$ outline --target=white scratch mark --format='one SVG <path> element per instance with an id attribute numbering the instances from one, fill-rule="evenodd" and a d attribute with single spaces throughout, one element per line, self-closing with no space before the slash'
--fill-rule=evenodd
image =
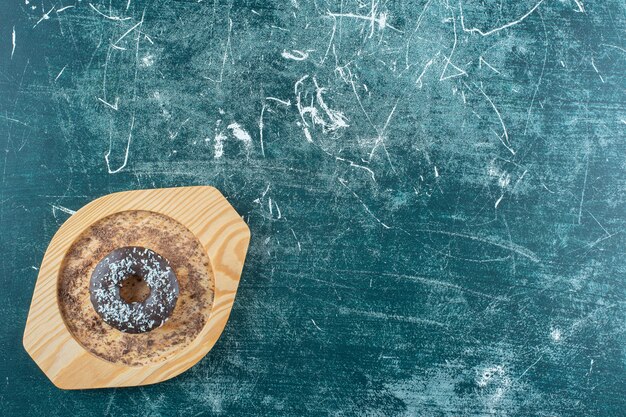
<path id="1" fill-rule="evenodd" d="M 583 13 L 585 13 L 585 10 L 584 5 L 581 0 L 574 0 L 578 8 L 578 12 Z"/>
<path id="2" fill-rule="evenodd" d="M 446 63 L 444 67 L 440 76 L 440 81 L 443 81 L 449 79 L 455 78 L 467 74 L 464 70 L 460 68 L 451 62 L 452 57 L 456 49 L 457 43 L 456 19 L 452 10 L 453 33 L 454 35 L 454 40 L 452 50 L 449 56 L 446 57 Z M 447 72 L 448 66 L 451 66 L 457 70 L 457 72 L 444 77 L 444 75 Z"/>
<path id="3" fill-rule="evenodd" d="M 264 114 L 267 106 L 266 106 L 265 101 L 262 105 L 261 113 L 259 119 L 259 124 L 258 122 L 259 129 L 260 143 L 262 156 L 265 157 L 264 146 Z M 289 100 L 285 101 L 274 97 L 266 97 L 265 100 L 275 101 L 286 106 L 290 106 L 291 104 Z"/>
<path id="4" fill-rule="evenodd" d="M 221 132 L 219 132 L 215 137 L 214 152 L 214 159 L 218 159 L 222 157 L 224 152 L 223 144 L 226 139 L 226 136 Z"/>
<path id="5" fill-rule="evenodd" d="M 324 100 L 323 93 L 327 90 L 319 86 L 315 77 L 313 80 L 316 90 L 316 99 L 318 104 L 327 115 L 329 122 L 320 116 L 318 109 L 312 105 L 308 106 L 303 106 L 301 100 L 301 93 L 300 88 L 305 80 L 310 77 L 306 74 L 294 84 L 294 93 L 296 100 L 296 105 L 302 122 L 300 125 L 303 129 L 307 141 L 313 142 L 309 129 L 309 123 L 305 120 L 305 115 L 310 115 L 313 124 L 321 125 L 325 132 L 331 132 L 341 128 L 345 128 L 349 126 L 345 117 L 342 112 L 330 109 Z"/>
<path id="6" fill-rule="evenodd" d="M 470 33 L 477 33 L 483 36 L 487 36 L 505 29 L 513 26 L 520 23 L 533 13 L 542 3 L 545 0 L 541 0 L 526 13 L 518 19 L 514 20 L 496 28 L 489 30 L 485 32 L 480 29 L 476 28 L 466 28 L 464 22 L 463 10 L 461 1 L 459 2 L 461 18 L 461 23 L 463 31 Z"/>
<path id="7" fill-rule="evenodd" d="M 488 101 L 491 106 L 494 110 L 500 122 L 501 126 L 503 130 L 503 135 L 497 135 L 502 144 L 515 156 L 515 151 L 511 148 L 507 129 L 500 112 L 491 99 L 481 88 L 478 88 L 481 93 Z"/>
<path id="8" fill-rule="evenodd" d="M 488 238 L 463 233 L 451 232 L 442 230 L 424 229 L 417 229 L 414 231 L 435 234 L 440 234 L 453 237 L 458 237 L 475 241 L 495 246 L 507 250 L 511 251 L 531 260 L 534 262 L 539 263 L 540 259 L 530 250 L 512 242 L 502 242 Z"/>
<path id="9" fill-rule="evenodd" d="M 312 318 L 311 321 L 316 328 L 320 331 L 323 331 L 316 323 Z"/>
<path id="10" fill-rule="evenodd" d="M 406 44 L 405 53 L 405 64 L 406 68 L 410 68 L 409 61 L 409 52 L 411 43 L 414 36 L 417 32 L 422 22 L 423 17 L 430 4 L 432 0 L 428 0 L 424 6 L 417 20 L 415 28 L 409 37 Z"/>
<path id="11" fill-rule="evenodd" d="M 381 312 L 361 310 L 347 307 L 343 306 L 339 306 L 339 312 L 343 314 L 354 314 L 361 315 L 367 317 L 381 319 L 385 321 L 393 320 L 415 324 L 434 326 L 447 328 L 448 326 L 446 324 L 432 320 L 419 318 L 420 317 L 407 316 L 403 316 L 395 314 L 389 314 Z"/>
<path id="12" fill-rule="evenodd" d="M 547 32 L 544 19 L 539 11 L 543 27 L 544 35 L 544 58 L 540 75 L 533 94 L 527 113 L 527 117 L 524 132 L 523 134 L 526 135 L 527 130 L 531 115 L 535 99 L 542 81 L 547 61 L 548 49 Z M 563 64 L 562 60 L 560 64 Z"/>
<path id="13" fill-rule="evenodd" d="M 368 172 L 372 178 L 373 181 L 376 182 L 375 176 L 373 171 L 369 168 L 362 165 L 357 164 L 350 160 L 337 156 L 335 156 L 335 159 L 340 161 L 347 162 L 351 165 L 350 166 L 362 169 Z"/>
<path id="14" fill-rule="evenodd" d="M 274 206 L 276 207 L 277 213 L 277 219 L 281 219 L 282 218 L 282 214 L 280 208 L 275 200 L 274 201 Z M 271 199 L 270 200 L 271 202 Z"/>
<path id="15" fill-rule="evenodd" d="M 517 379 L 518 380 L 520 379 L 533 367 L 543 358 L 543 355 L 541 355 L 541 356 L 527 368 L 524 371 Z"/>
<path id="16" fill-rule="evenodd" d="M 260 141 L 261 153 L 264 158 L 265 158 L 263 135 L 264 122 L 263 121 L 264 113 L 266 109 L 266 107 L 265 103 L 263 103 L 260 116 L 258 125 L 259 127 L 259 133 Z"/>
<path id="17" fill-rule="evenodd" d="M 62 206 L 58 205 L 51 204 L 52 210 L 55 217 L 56 217 L 56 212 L 57 210 L 63 212 L 67 214 L 72 215 L 76 213 L 76 211 Z"/>
<path id="18" fill-rule="evenodd" d="M 583 185 L 581 193 L 581 197 L 580 201 L 578 218 L 578 222 L 579 226 L 581 224 L 582 214 L 582 210 L 584 199 L 587 180 L 589 168 L 589 156 L 587 156 L 586 168 L 585 173 Z"/>
<path id="19" fill-rule="evenodd" d="M 335 35 L 337 28 L 337 20 L 335 17 L 333 20 L 333 26 L 330 38 L 323 58 L 321 59 L 320 64 L 323 64 L 325 61 L 331 48 L 331 45 L 334 49 L 334 45 L 333 43 Z"/>
<path id="20" fill-rule="evenodd" d="M 15 53 L 16 43 L 16 35 L 15 26 L 13 26 L 12 33 L 12 45 L 11 56 L 11 60 L 13 59 L 14 51 Z"/>
<path id="21" fill-rule="evenodd" d="M 288 106 L 292 105 L 291 104 L 290 100 L 282 100 L 275 97 L 273 97 L 269 96 L 264 99 L 269 100 L 275 101 L 284 105 Z"/>
<path id="22" fill-rule="evenodd" d="M 301 246 L 300 242 L 297 237 L 294 230 L 292 228 L 290 229 L 293 235 L 295 240 L 296 240 L 298 248 L 298 251 L 301 252 Z"/>
<path id="23" fill-rule="evenodd" d="M 115 46 L 129 34 L 133 31 L 138 27 L 140 27 L 143 23 L 143 17 L 144 19 L 143 15 L 141 20 L 142 21 L 140 21 L 129 29 L 112 44 L 112 46 Z"/>
<path id="24" fill-rule="evenodd" d="M 591 63 L 593 68 L 598 75 L 601 80 L 602 83 L 606 82 L 598 70 L 595 64 L 593 57 L 591 59 Z"/>
<path id="25" fill-rule="evenodd" d="M 266 188 L 262 194 L 260 198 L 264 198 L 267 193 L 270 189 L 271 185 L 269 183 Z"/>
<path id="26" fill-rule="evenodd" d="M 482 64 L 484 64 L 493 71 L 500 75 L 501 75 L 501 72 L 499 71 L 491 65 L 481 56 L 479 58 L 479 68 L 482 68 Z"/>
<path id="27" fill-rule="evenodd" d="M 545 190 L 546 189 L 549 193 L 554 194 L 555 194 L 555 192 L 551 190 L 542 182 L 541 184 Z"/>
<path id="28" fill-rule="evenodd" d="M 495 203 L 494 209 L 495 208 L 497 209 L 498 206 L 502 200 L 504 196 L 504 194 L 502 194 Z"/>
<path id="29" fill-rule="evenodd" d="M 36 266 L 31 266 L 32 269 L 38 271 L 39 269 L 40 268 L 34 267 Z"/>
<path id="30" fill-rule="evenodd" d="M 57 10 L 56 13 L 58 14 L 68 9 L 76 7 L 73 5 L 69 5 L 64 7 L 63 7 Z"/>
<path id="31" fill-rule="evenodd" d="M 391 229 L 391 227 L 382 222 L 379 218 L 374 215 L 374 214 L 367 206 L 363 201 L 352 189 L 348 187 L 347 182 L 347 181 L 341 178 L 338 178 L 338 181 L 347 189 L 351 192 L 354 196 L 363 206 L 368 214 L 376 220 L 383 228 L 387 229 Z"/>
<path id="32" fill-rule="evenodd" d="M 127 164 L 129 153 L 130 146 L 132 138 L 132 134 L 134 126 L 135 120 L 135 114 L 133 113 L 130 126 L 128 138 L 126 146 L 125 151 L 123 162 L 117 169 L 113 170 L 111 169 L 109 159 L 112 149 L 112 140 L 110 140 L 108 152 L 105 154 L 105 158 L 107 169 L 109 174 L 114 174 L 121 171 Z"/>
<path id="33" fill-rule="evenodd" d="M 282 58 L 289 59 L 297 61 L 302 61 L 308 58 L 309 54 L 306 52 L 294 49 L 291 53 L 286 50 L 284 50 L 281 54 Z"/>
<path id="34" fill-rule="evenodd" d="M 306 127 L 304 127 L 303 132 L 304 130 L 305 138 L 306 138 L 308 142 L 313 143 L 313 140 L 310 132 L 308 128 Z"/>
<path id="35" fill-rule="evenodd" d="M 349 126 L 346 121 L 346 117 L 341 112 L 334 110 L 330 109 L 324 100 L 322 94 L 327 90 L 319 86 L 315 77 L 313 77 L 313 81 L 316 89 L 316 93 L 317 101 L 319 105 L 324 111 L 327 115 L 331 122 L 331 125 L 327 128 L 332 131 L 333 131 L 339 128 L 344 128 Z"/>
<path id="36" fill-rule="evenodd" d="M 56 82 L 60 77 L 63 73 L 67 66 L 67 63 L 60 71 L 57 75 L 54 80 Z"/>
<path id="37" fill-rule="evenodd" d="M 172 132 L 168 130 L 169 134 L 169 138 L 172 140 L 176 139 L 180 133 L 185 124 L 186 124 L 189 122 L 190 118 L 187 118 L 182 122 L 176 131 L 177 132 L 172 133 Z M 174 154 L 178 152 L 174 150 L 173 152 Z"/>
<path id="38" fill-rule="evenodd" d="M 394 27 L 387 22 L 388 14 L 384 12 L 380 12 L 377 17 L 377 3 L 372 2 L 372 7 L 370 15 L 359 15 L 351 13 L 333 13 L 328 10 L 327 15 L 337 19 L 337 17 L 344 18 L 348 18 L 364 20 L 370 22 L 370 32 L 368 38 L 372 37 L 374 33 L 375 26 L 378 25 L 378 29 L 382 30 L 388 27 L 393 30 L 400 33 L 405 33 L 400 30 Z"/>
<path id="39" fill-rule="evenodd" d="M 228 52 L 231 47 L 231 38 L 233 23 L 231 18 L 228 19 L 229 23 L 227 37 L 226 46 L 225 44 L 224 50 L 221 67 L 219 79 L 215 80 L 210 77 L 203 77 L 217 83 L 221 83 L 223 80 L 223 76 L 225 69 L 226 62 L 228 57 Z"/>
<path id="40" fill-rule="evenodd" d="M 401 97 L 399 97 L 390 112 L 382 129 L 378 128 L 373 122 L 371 118 L 365 109 L 361 101 L 354 82 L 351 71 L 348 69 L 351 78 L 347 82 L 351 84 L 353 92 L 362 111 L 369 123 L 377 134 L 377 139 L 369 155 L 369 160 L 371 160 L 376 149 L 381 145 L 385 153 L 388 162 L 394 174 L 396 171 L 386 147 L 385 142 L 385 132 L 393 116 Z"/>
<path id="41" fill-rule="evenodd" d="M 620 231 L 619 231 L 612 234 L 598 238 L 597 240 L 586 245 L 586 247 L 591 248 L 595 247 L 598 244 L 616 235 L 620 234 Z"/>
<path id="42" fill-rule="evenodd" d="M 252 148 L 252 140 L 250 134 L 246 131 L 237 123 L 233 122 L 226 127 L 230 129 L 234 137 L 239 140 L 243 142 L 246 149 Z"/>
<path id="43" fill-rule="evenodd" d="M 118 111 L 119 97 L 116 97 L 115 103 L 113 104 L 110 103 L 99 97 L 97 97 L 98 100 L 107 106 L 116 111 Z"/>
<path id="44" fill-rule="evenodd" d="M 615 45 L 605 44 L 600 44 L 602 45 L 606 47 L 607 47 L 619 50 L 620 51 L 626 53 L 626 49 L 623 48 Z"/>
<path id="45" fill-rule="evenodd" d="M 89 3 L 89 6 L 97 13 L 107 19 L 114 21 L 124 21 L 129 20 L 132 18 L 130 17 L 126 17 L 122 18 L 122 17 L 108 15 L 103 13 L 99 10 L 91 3 Z"/>
<path id="46" fill-rule="evenodd" d="M 598 220 L 589 210 L 586 210 L 590 215 L 593 219 L 600 227 L 606 234 L 606 235 L 610 237 L 611 235 L 607 230 Z"/>
<path id="47" fill-rule="evenodd" d="M 423 86 L 422 79 L 428 69 L 433 63 L 435 59 L 440 53 L 441 52 L 437 52 L 425 65 L 422 70 L 415 83 L 420 90 Z"/>
<path id="48" fill-rule="evenodd" d="M 47 20 L 50 18 L 49 16 L 51 12 L 55 9 L 55 6 L 54 6 L 38 20 L 33 27 L 34 28 L 40 24 L 43 20 Z"/>

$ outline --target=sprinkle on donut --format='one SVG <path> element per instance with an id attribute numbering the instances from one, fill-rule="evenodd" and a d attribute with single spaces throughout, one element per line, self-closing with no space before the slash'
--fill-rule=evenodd
<path id="1" fill-rule="evenodd" d="M 116 248 L 102 259 L 96 266 L 91 276 L 90 283 L 90 296 L 94 309 L 107 324 L 125 333 L 142 333 L 150 331 L 163 325 L 171 315 L 176 305 L 179 293 L 178 281 L 168 261 L 162 256 L 147 248 L 135 246 Z M 150 291 L 150 295 L 142 302 L 127 302 L 120 295 L 120 289 L 124 280 L 133 276 L 138 277 L 146 283 Z"/>

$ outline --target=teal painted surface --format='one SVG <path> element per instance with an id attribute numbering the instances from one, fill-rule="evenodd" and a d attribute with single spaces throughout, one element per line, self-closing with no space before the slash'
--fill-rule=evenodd
<path id="1" fill-rule="evenodd" d="M 624 415 L 626 386 L 625 227 L 626 7 L 622 1 L 533 1 L 421 0 L 413 2 L 197 1 L 18 1 L 4 2 L 0 16 L 0 244 L 0 408 L 3 415 L 326 415 Z M 233 313 L 222 338 L 206 358 L 185 374 L 159 385 L 140 388 L 71 392 L 57 391 L 25 353 L 20 341 L 39 265 L 49 240 L 71 213 L 98 196 L 121 190 L 203 184 L 218 186 L 251 226 L 252 242 Z"/>

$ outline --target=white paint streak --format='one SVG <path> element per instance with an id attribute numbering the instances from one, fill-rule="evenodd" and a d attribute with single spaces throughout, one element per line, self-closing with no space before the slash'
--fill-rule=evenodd
<path id="1" fill-rule="evenodd" d="M 237 123 L 233 122 L 226 127 L 230 129 L 234 137 L 239 140 L 243 142 L 246 149 L 252 148 L 252 140 L 250 134 L 246 131 Z"/>
<path id="2" fill-rule="evenodd" d="M 297 61 L 302 61 L 308 58 L 309 54 L 306 52 L 298 50 L 293 50 L 289 52 L 285 49 L 281 54 L 282 58 L 289 59 Z"/>
<path id="3" fill-rule="evenodd" d="M 214 152 L 214 159 L 218 159 L 222 157 L 224 152 L 223 144 L 226 139 L 226 136 L 221 132 L 219 132 L 215 137 Z"/>
<path id="4" fill-rule="evenodd" d="M 13 59 L 14 51 L 15 53 L 16 43 L 16 35 L 15 26 L 13 26 L 12 33 L 12 45 L 11 56 L 11 60 Z"/>

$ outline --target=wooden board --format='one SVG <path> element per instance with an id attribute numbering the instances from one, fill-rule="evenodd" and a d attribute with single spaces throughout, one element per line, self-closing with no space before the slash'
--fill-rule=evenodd
<path id="1" fill-rule="evenodd" d="M 102 197 L 86 205 L 66 221 L 53 238 L 46 252 L 40 269 L 26 326 L 23 342 L 27 351 L 43 371 L 57 387 L 66 389 L 99 388 L 144 385 L 163 381 L 182 373 L 196 363 L 209 352 L 221 334 L 227 322 L 235 297 L 250 238 L 249 228 L 224 197 L 215 188 L 202 186 L 121 192 Z M 184 225 L 197 236 L 209 256 L 215 279 L 215 292 L 209 320 L 196 339 L 175 356 L 160 363 L 136 367 L 106 361 L 85 350 L 74 338 L 64 323 L 57 300 L 57 280 L 64 257 L 73 242 L 85 228 L 97 221 L 114 213 L 129 210 L 148 210 L 168 216 Z"/>

